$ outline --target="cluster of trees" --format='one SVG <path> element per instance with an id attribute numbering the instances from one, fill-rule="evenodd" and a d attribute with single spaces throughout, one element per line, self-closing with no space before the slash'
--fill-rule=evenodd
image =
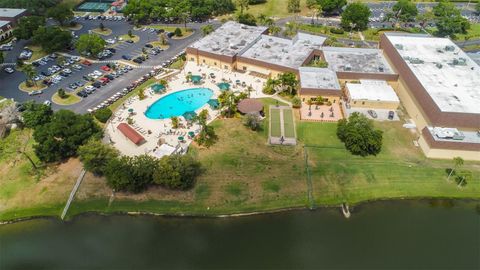
<path id="1" fill-rule="evenodd" d="M 237 111 L 237 104 L 242 100 L 248 97 L 248 94 L 243 92 L 237 95 L 232 92 L 233 91 L 227 90 L 229 91 L 224 91 L 219 95 L 218 100 L 220 104 L 220 106 L 222 110 L 222 115 L 225 117 L 233 117 Z"/>
<path id="2" fill-rule="evenodd" d="M 349 118 L 339 120 L 337 126 L 337 136 L 345 145 L 346 149 L 350 151 L 352 154 L 361 156 L 376 155 L 381 152 L 383 133 L 381 130 L 375 129 L 372 121 L 362 114 L 356 112 L 351 114 Z"/>
<path id="3" fill-rule="evenodd" d="M 287 72 L 285 73 L 279 74 L 276 79 L 270 78 L 268 79 L 264 88 L 263 91 L 266 94 L 273 94 L 277 92 L 283 93 L 287 93 L 288 95 L 293 96 L 297 93 L 297 90 L 299 83 L 295 74 L 291 72 Z"/>
<path id="4" fill-rule="evenodd" d="M 453 3 L 443 0 L 433 8 L 434 21 L 438 30 L 436 34 L 440 36 L 450 36 L 451 38 L 455 38 L 456 34 L 460 33 L 465 34 L 470 27 L 470 22 L 465 18 L 461 15 L 461 11 L 455 7 Z"/>
<path id="5" fill-rule="evenodd" d="M 176 189 L 185 190 L 193 187 L 196 177 L 200 175 L 201 171 L 200 163 L 188 155 L 184 156 L 177 155 L 167 156 L 159 159 L 146 155 L 142 155 L 134 157 L 124 156 L 120 156 L 119 152 L 111 146 L 107 145 L 96 139 L 90 139 L 87 143 L 81 146 L 78 150 L 79 157 L 83 164 L 85 169 L 98 176 L 105 176 L 109 186 L 117 191 L 140 192 L 154 184 L 162 186 L 171 189 Z"/>
<path id="6" fill-rule="evenodd" d="M 61 25 L 63 25 L 71 20 L 74 14 L 70 5 L 69 4 L 61 3 L 57 0 L 46 1 L 30 1 L 34 7 L 38 5 L 34 3 L 43 3 L 42 5 L 42 12 L 31 12 L 38 15 L 25 16 L 20 18 L 12 34 L 18 39 L 28 40 L 31 39 L 33 43 L 41 46 L 44 51 L 48 53 L 64 49 L 70 46 L 72 41 L 72 36 L 69 31 L 65 31 L 56 26 L 46 26 L 46 20 L 44 16 L 53 18 L 55 20 Z M 17 7 L 16 4 L 10 7 Z M 35 11 L 36 9 L 32 7 Z"/>
<path id="7" fill-rule="evenodd" d="M 38 15 L 45 14 L 49 7 L 50 8 L 55 6 L 61 2 L 63 1 L 61 0 L 33 0 L 35 1 L 29 0 L 0 0 L 0 8 L 20 8 L 27 9 L 30 14 L 34 15 Z"/>
<path id="8" fill-rule="evenodd" d="M 200 145 L 202 145 L 206 147 L 209 147 L 215 143 L 218 137 L 215 133 L 213 126 L 211 126 L 207 125 L 207 120 L 209 115 L 207 110 L 203 109 L 198 115 L 195 120 L 200 125 L 201 129 L 199 133 L 195 138 L 195 141 Z"/>
<path id="9" fill-rule="evenodd" d="M 447 181 L 450 181 L 450 178 L 453 177 L 455 182 L 456 182 L 458 187 L 463 187 L 467 185 L 469 181 L 473 178 L 473 175 L 471 171 L 467 170 L 463 170 L 459 169 L 464 165 L 464 160 L 460 157 L 454 157 L 453 160 L 453 164 L 454 164 L 453 168 L 450 168 L 446 170 L 448 174 L 447 179 Z"/>
<path id="10" fill-rule="evenodd" d="M 96 34 L 82 34 L 75 43 L 75 47 L 77 51 L 81 54 L 86 55 L 90 55 L 97 56 L 99 53 L 103 51 L 106 45 L 106 44 L 105 40 L 98 35 Z"/>
<path id="11" fill-rule="evenodd" d="M 25 104 L 25 110 L 22 115 L 25 126 L 34 129 L 33 136 L 36 142 L 34 149 L 37 156 L 42 162 L 55 162 L 64 160 L 77 155 L 77 151 L 79 147 L 87 142 L 91 137 L 100 138 L 102 135 L 102 130 L 94 121 L 92 116 L 88 115 L 79 115 L 67 110 L 60 110 L 54 113 L 50 107 L 42 104 L 38 104 L 31 102 Z"/>
<path id="12" fill-rule="evenodd" d="M 341 27 L 346 30 L 349 31 L 353 30 L 357 31 L 361 31 L 367 29 L 368 24 L 371 13 L 370 8 L 366 4 L 359 2 L 355 2 L 347 5 L 341 16 Z"/>
<path id="13" fill-rule="evenodd" d="M 166 19 L 185 22 L 189 19 L 205 19 L 214 16 L 221 15 L 233 12 L 235 8 L 235 6 L 232 0 L 130 0 L 123 10 L 124 14 L 128 16 L 131 16 L 136 23 L 144 23 L 157 20 L 164 20 Z"/>

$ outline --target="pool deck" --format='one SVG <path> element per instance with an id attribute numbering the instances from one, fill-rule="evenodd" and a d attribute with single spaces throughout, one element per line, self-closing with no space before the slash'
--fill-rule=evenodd
<path id="1" fill-rule="evenodd" d="M 248 86 L 252 86 L 254 90 L 250 94 L 252 98 L 267 97 L 261 91 L 266 80 L 242 73 L 222 70 L 200 66 L 190 62 L 179 72 L 166 78 L 168 82 L 167 92 L 160 94 L 155 94 L 149 87 L 145 91 L 145 99 L 139 100 L 138 96 L 134 96 L 127 100 L 114 114 L 105 127 L 106 141 L 111 143 L 124 155 L 133 156 L 147 154 L 158 157 L 165 155 L 165 152 L 158 149 L 160 140 L 165 144 L 171 146 L 170 149 L 174 149 L 175 153 L 181 153 L 185 152 L 192 141 L 188 136 L 189 132 L 199 133 L 200 129 L 199 125 L 195 124 L 191 126 L 187 126 L 187 121 L 181 116 L 179 117 L 182 127 L 177 129 L 172 129 L 172 124 L 170 119 L 150 119 L 144 115 L 145 111 L 156 101 L 161 98 L 172 93 L 192 88 L 202 87 L 211 89 L 213 92 L 211 99 L 216 99 L 221 92 L 217 84 L 223 81 L 230 82 L 232 92 L 240 92 L 245 91 Z M 131 118 L 134 122 L 131 127 L 137 130 L 145 139 L 144 144 L 136 145 L 123 135 L 116 127 L 121 123 L 127 123 L 127 118 Z M 206 74 L 207 77 L 211 73 L 215 74 L 215 79 L 205 78 L 201 84 L 195 84 L 186 81 L 186 77 L 190 71 L 194 75 L 199 75 Z M 196 111 L 197 113 L 206 108 L 209 113 L 208 124 L 219 116 L 220 111 L 211 109 L 209 105 L 207 103 Z M 240 85 L 235 85 L 236 79 L 245 82 L 245 88 Z M 183 136 L 185 141 L 179 142 L 178 137 Z M 133 113 L 128 112 L 132 109 Z M 163 77 L 157 77 L 158 80 Z"/>

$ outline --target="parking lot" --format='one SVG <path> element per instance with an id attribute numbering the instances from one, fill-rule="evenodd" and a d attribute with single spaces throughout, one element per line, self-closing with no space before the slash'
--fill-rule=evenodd
<path id="1" fill-rule="evenodd" d="M 60 66 L 57 60 L 52 57 L 47 57 L 37 62 L 38 82 L 48 79 L 50 85 L 39 94 L 32 96 L 18 89 L 19 84 L 26 80 L 25 75 L 19 71 L 9 74 L 3 71 L 4 65 L 0 74 L 0 96 L 14 99 L 20 102 L 31 100 L 38 102 L 50 101 L 59 88 L 63 88 L 66 92 L 76 94 L 84 90 L 89 95 L 84 95 L 79 103 L 73 105 L 63 106 L 52 104 L 53 109 L 67 108 L 76 112 L 83 113 L 99 104 L 121 90 L 127 85 L 151 71 L 154 66 L 165 66 L 174 58 L 183 52 L 188 45 L 201 37 L 200 27 L 204 24 L 192 24 L 188 26 L 196 30 L 192 35 L 183 39 L 168 39 L 169 48 L 163 51 L 152 52 L 154 48 L 145 45 L 154 41 L 158 41 L 158 33 L 146 30 L 133 30 L 133 26 L 124 21 L 94 20 L 87 20 L 78 17 L 77 22 L 81 24 L 82 28 L 76 31 L 72 31 L 74 35 L 78 36 L 99 27 L 100 22 L 113 31 L 110 35 L 101 37 L 107 40 L 114 39 L 115 43 L 111 45 L 115 52 L 110 56 L 100 60 L 92 61 L 87 66 L 82 58 L 76 58 L 80 55 L 75 51 L 66 51 L 62 53 L 65 57 L 67 65 Z M 25 40 L 14 43 L 14 49 L 6 52 L 6 63 L 10 62 L 14 63 L 26 44 Z M 147 50 L 148 59 L 139 64 L 124 59 L 123 56 L 138 57 L 144 49 Z M 139 41 L 135 43 L 129 43 L 117 38 L 126 34 L 130 29 L 134 35 L 139 36 Z M 85 87 L 100 81 L 101 86 L 87 92 Z M 105 67 L 112 69 L 113 65 L 118 66 L 116 70 L 106 70 Z"/>

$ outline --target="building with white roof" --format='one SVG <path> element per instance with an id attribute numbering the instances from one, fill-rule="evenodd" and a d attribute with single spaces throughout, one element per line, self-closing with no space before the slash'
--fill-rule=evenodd
<path id="1" fill-rule="evenodd" d="M 455 129 L 464 134 L 473 133 L 476 137 L 480 128 L 480 67 L 450 39 L 433 37 L 426 35 L 415 34 L 385 33 L 381 38 L 380 46 L 399 76 L 398 85 L 396 89 L 403 105 L 421 133 L 419 144 L 428 157 L 451 158 L 455 156 L 460 156 L 466 159 L 480 160 L 480 143 L 458 139 L 445 139 L 439 140 L 433 132 L 438 127 Z M 468 138 L 472 136 L 464 136 Z"/>
<path id="2" fill-rule="evenodd" d="M 228 21 L 213 32 L 193 44 L 186 49 L 187 57 L 188 61 L 195 61 L 199 64 L 203 64 L 211 66 L 216 66 L 223 69 L 234 69 L 237 55 L 241 54 L 246 50 L 261 37 L 261 35 L 267 31 L 267 27 L 249 26 L 232 21 Z"/>
<path id="3" fill-rule="evenodd" d="M 320 96 L 324 98 L 325 101 L 330 101 L 333 103 L 338 103 L 342 94 L 341 87 L 335 72 L 330 69 L 326 68 L 306 67 L 300 67 L 299 70 L 300 84 L 300 88 L 299 93 L 304 100 L 309 98 L 314 99 Z"/>
<path id="4" fill-rule="evenodd" d="M 360 80 L 360 83 L 346 83 L 345 89 L 345 93 L 347 97 L 347 101 L 351 107 L 360 107 L 378 109 L 383 109 L 396 110 L 400 103 L 400 101 L 394 90 L 386 81 L 370 80 Z"/>
<path id="5" fill-rule="evenodd" d="M 310 54 L 315 50 L 319 50 L 322 46 L 326 38 L 309 34 L 299 33 L 292 39 L 279 38 L 279 37 L 264 35 L 253 44 L 238 57 L 237 69 L 245 71 L 254 71 L 267 74 L 274 73 L 279 73 L 287 71 L 291 71 L 295 72 L 298 68 L 306 63 L 309 59 Z"/>
<path id="6" fill-rule="evenodd" d="M 0 21 L 8 21 L 14 24 L 17 22 L 20 17 L 27 15 L 27 10 L 25 9 L 5 8 L 0 8 Z"/>

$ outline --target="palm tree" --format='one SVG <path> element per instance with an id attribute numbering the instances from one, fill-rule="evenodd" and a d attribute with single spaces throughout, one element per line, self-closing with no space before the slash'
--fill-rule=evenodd
<path id="1" fill-rule="evenodd" d="M 164 79 L 160 79 L 162 80 L 159 80 L 159 83 L 165 87 L 165 88 L 168 87 L 168 81 Z"/>
<path id="2" fill-rule="evenodd" d="M 27 78 L 27 86 L 29 82 L 34 85 L 37 86 L 37 84 L 35 80 L 34 79 L 35 76 L 37 76 L 37 72 L 34 66 L 30 64 L 28 64 L 23 66 L 22 71 L 26 76 Z"/>
<path id="3" fill-rule="evenodd" d="M 464 164 L 464 160 L 460 157 L 454 157 L 453 160 L 454 164 L 454 168 L 450 170 L 450 172 L 447 178 L 447 180 L 448 182 L 450 178 L 454 171 L 458 169 L 458 168 Z"/>

